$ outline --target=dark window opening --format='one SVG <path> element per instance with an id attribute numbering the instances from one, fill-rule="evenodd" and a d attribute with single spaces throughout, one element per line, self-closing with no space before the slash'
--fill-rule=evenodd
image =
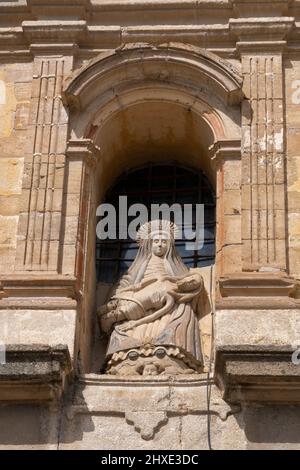
<path id="1" fill-rule="evenodd" d="M 106 195 L 105 202 L 113 205 L 118 208 L 119 196 L 127 196 L 129 205 L 137 203 L 145 204 L 150 214 L 150 205 L 154 203 L 161 204 L 165 203 L 170 205 L 174 203 L 185 204 L 204 204 L 204 246 L 199 250 L 187 251 L 185 247 L 186 239 L 176 240 L 176 247 L 186 265 L 191 268 L 208 266 L 214 263 L 215 255 L 215 197 L 214 192 L 207 178 L 202 171 L 184 167 L 174 163 L 164 164 L 153 163 L 141 168 L 126 171 L 116 182 Z M 102 240 L 96 239 L 96 264 L 97 280 L 102 282 L 111 283 L 116 282 L 128 269 L 136 256 L 138 248 L 136 243 L 133 239 L 121 240 Z M 192 215 L 195 222 L 195 208 Z M 128 222 L 134 218 L 128 217 Z M 195 229 L 195 223 L 192 228 Z"/>

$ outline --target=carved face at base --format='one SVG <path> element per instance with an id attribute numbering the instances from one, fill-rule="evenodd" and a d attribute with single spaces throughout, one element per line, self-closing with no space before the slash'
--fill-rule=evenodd
<path id="1" fill-rule="evenodd" d="M 160 372 L 158 367 L 154 364 L 153 363 L 149 363 L 144 366 L 142 374 L 144 376 L 154 376 L 159 375 Z"/>
<path id="2" fill-rule="evenodd" d="M 168 239 L 161 234 L 162 235 L 156 235 L 152 240 L 152 253 L 157 256 L 159 257 L 163 257 L 166 253 L 168 249 L 169 241 Z"/>

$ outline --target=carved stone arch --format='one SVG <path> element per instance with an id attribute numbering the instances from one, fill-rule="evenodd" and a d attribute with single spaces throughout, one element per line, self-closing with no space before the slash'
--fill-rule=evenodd
<path id="1" fill-rule="evenodd" d="M 211 127 L 215 134 L 215 139 L 226 138 L 232 138 L 233 134 L 238 136 L 240 129 L 240 103 L 242 99 L 242 77 L 238 70 L 228 62 L 221 59 L 214 54 L 194 46 L 177 43 L 172 43 L 155 46 L 145 44 L 129 44 L 117 50 L 102 53 L 72 75 L 66 81 L 64 91 L 64 98 L 72 110 L 70 122 L 71 130 L 71 137 L 82 137 L 86 136 L 95 117 L 108 108 L 107 114 L 113 113 L 113 104 L 123 106 L 122 99 L 130 96 L 136 99 L 139 92 L 143 94 L 143 100 L 156 99 L 150 94 L 163 90 L 176 93 L 170 98 L 189 109 L 195 108 L 198 103 L 202 105 L 202 115 L 209 121 L 212 116 Z M 124 106 L 130 106 L 130 102 L 125 102 Z"/>
<path id="2" fill-rule="evenodd" d="M 66 80 L 63 95 L 64 101 L 69 107 L 69 140 L 67 150 L 68 162 L 65 206 L 74 195 L 67 188 L 74 190 L 74 180 L 80 170 L 77 186 L 78 198 L 78 230 L 73 252 L 71 246 L 62 257 L 62 268 L 70 266 L 69 259 L 73 255 L 74 265 L 73 272 L 79 280 L 83 296 L 81 306 L 81 319 L 78 334 L 78 343 L 83 355 L 83 362 L 88 365 L 88 345 L 91 341 L 93 304 L 95 296 L 95 273 L 92 267 L 95 247 L 95 211 L 109 186 L 124 169 L 149 161 L 150 156 L 155 160 L 172 157 L 193 167 L 201 167 L 216 186 L 218 222 L 217 227 L 217 266 L 218 276 L 226 271 L 226 255 L 232 265 L 233 252 L 235 257 L 234 270 L 240 270 L 241 236 L 241 214 L 224 214 L 224 200 L 226 191 L 232 195 L 240 186 L 240 149 L 242 82 L 241 74 L 229 63 L 197 47 L 180 44 L 166 44 L 155 47 L 147 44 L 132 44 L 116 50 L 103 53 L 75 72 Z M 66 237 L 70 226 L 66 215 L 64 227 Z"/>
<path id="3" fill-rule="evenodd" d="M 90 93 L 91 87 L 97 96 L 97 90 L 101 91 L 107 87 L 107 80 L 110 89 L 123 84 L 119 80 L 115 81 L 116 77 L 123 71 L 127 77 L 125 81 L 153 79 L 157 81 L 167 81 L 174 82 L 182 80 L 200 91 L 201 87 L 215 89 L 216 94 L 225 102 L 231 105 L 238 104 L 242 97 L 242 76 L 237 69 L 228 62 L 220 58 L 214 54 L 196 46 L 179 43 L 171 43 L 154 46 L 149 44 L 134 43 L 125 45 L 116 50 L 104 52 L 100 54 L 74 73 L 66 80 L 65 95 L 73 105 L 82 109 L 86 107 L 93 99 Z M 176 66 L 178 71 L 185 70 L 182 76 L 176 74 Z"/>

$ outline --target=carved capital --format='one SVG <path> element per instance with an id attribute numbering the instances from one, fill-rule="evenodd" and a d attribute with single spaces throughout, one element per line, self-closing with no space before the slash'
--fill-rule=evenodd
<path id="1" fill-rule="evenodd" d="M 216 165 L 221 161 L 226 159 L 230 159 L 239 160 L 241 157 L 241 142 L 238 138 L 234 140 L 219 140 L 214 143 L 209 149 L 211 161 Z"/>
<path id="2" fill-rule="evenodd" d="M 240 47 L 244 46 L 257 51 L 257 47 L 260 46 L 265 49 L 281 46 L 282 41 L 285 41 L 288 34 L 293 28 L 295 21 L 295 17 L 254 17 L 252 18 L 231 18 L 229 21 L 229 28 L 232 34 L 236 36 L 239 41 L 238 46 Z"/>
<path id="3" fill-rule="evenodd" d="M 95 165 L 97 161 L 97 157 L 100 152 L 100 148 L 96 145 L 95 145 L 91 139 L 72 139 L 68 141 L 67 146 L 66 154 L 69 158 L 78 159 L 85 161 L 89 166 Z"/>

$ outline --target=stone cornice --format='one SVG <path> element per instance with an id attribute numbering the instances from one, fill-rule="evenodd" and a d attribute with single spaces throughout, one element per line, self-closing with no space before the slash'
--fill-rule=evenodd
<path id="1" fill-rule="evenodd" d="M 292 0 L 232 0 L 233 9 L 237 17 L 249 17 L 249 11 L 253 17 L 258 16 L 283 16 L 287 14 L 290 7 L 294 5 L 296 2 Z"/>
<path id="2" fill-rule="evenodd" d="M 229 30 L 241 41 L 267 41 L 276 40 L 276 41 L 285 39 L 287 35 L 292 29 L 295 23 L 295 17 L 262 17 L 260 18 L 243 18 L 235 19 L 233 18 L 229 20 Z"/>
<path id="3" fill-rule="evenodd" d="M 0 14 L 2 11 L 6 13 L 13 12 L 15 13 L 20 12 L 24 12 L 28 11 L 28 0 L 5 0 L 0 3 Z"/>
<path id="4" fill-rule="evenodd" d="M 280 272 L 276 273 L 266 272 L 258 272 L 256 273 L 238 273 L 219 278 L 218 284 L 218 292 L 216 300 L 216 309 L 223 309 L 300 309 L 299 281 Z"/>
<path id="5" fill-rule="evenodd" d="M 91 139 L 69 139 L 67 147 L 66 154 L 69 158 L 78 159 L 85 161 L 89 165 L 93 166 L 95 164 L 100 152 L 100 148 L 94 144 Z"/>
<path id="6" fill-rule="evenodd" d="M 20 309 L 24 308 L 37 309 L 72 309 L 76 308 L 81 297 L 77 279 L 71 276 L 57 275 L 45 275 L 29 273 L 0 276 L 0 309 Z"/>
<path id="7" fill-rule="evenodd" d="M 0 5 L 0 10 L 19 12 L 36 12 L 43 8 L 51 9 L 52 8 L 71 8 L 78 12 L 81 7 L 84 12 L 92 11 L 97 12 L 139 10 L 155 11 L 181 9 L 181 10 L 210 9 L 231 10 L 232 6 L 233 0 L 172 0 L 166 2 L 163 0 L 112 0 L 4 0 Z"/>
<path id="8" fill-rule="evenodd" d="M 117 46 L 129 42 L 141 42 L 174 41 L 180 40 L 210 48 L 217 44 L 230 49 L 238 42 L 240 48 L 242 43 L 253 42 L 253 47 L 270 47 L 270 41 L 276 46 L 276 41 L 293 39 L 299 17 L 294 17 L 300 7 L 300 1 L 277 0 L 273 1 L 241 0 L 216 0 L 206 1 L 187 0 L 159 1 L 149 0 L 112 1 L 82 0 L 30 0 L 24 1 L 0 2 L 0 44 L 4 49 L 2 55 L 8 55 L 5 46 L 15 46 L 9 50 L 13 56 L 16 46 L 28 47 L 28 52 L 31 44 L 46 43 L 75 43 L 81 48 L 96 46 L 103 49 Z M 143 23 L 137 26 L 132 20 L 132 11 L 138 13 L 142 8 L 147 14 Z M 252 11 L 253 4 L 259 6 L 260 12 L 259 18 L 255 17 L 255 8 L 252 17 L 248 17 L 248 13 Z M 46 7 L 49 12 L 49 20 L 42 20 Z M 215 25 L 205 18 L 210 18 L 214 10 Z M 182 19 L 182 24 L 177 23 L 178 14 Z M 196 11 L 201 9 L 201 15 L 197 18 Z M 90 24 L 91 13 L 93 13 L 93 23 Z M 265 11 L 265 17 L 261 17 L 261 11 Z M 72 20 L 66 20 L 66 12 Z M 112 21 L 110 14 L 114 15 Z M 262 40 L 262 45 L 257 44 Z M 5 14 L 1 15 L 2 10 Z"/>
<path id="9" fill-rule="evenodd" d="M 253 402 L 260 403 L 299 403 L 300 391 L 300 366 L 292 362 L 292 355 L 296 349 L 289 345 L 271 346 L 264 346 L 259 345 L 250 345 L 222 346 L 216 348 L 215 373 L 215 377 L 216 381 L 223 393 L 223 399 L 231 403 Z"/>
<path id="10" fill-rule="evenodd" d="M 62 55 L 67 56 L 73 56 L 77 54 L 78 48 L 77 44 L 71 43 L 45 43 L 41 44 L 30 44 L 30 52 L 34 57 L 40 56 L 45 57 Z"/>
<path id="11" fill-rule="evenodd" d="M 241 404 L 242 402 L 271 403 L 299 403 L 300 391 L 300 365 L 292 363 L 292 356 L 296 348 L 289 346 L 285 346 L 241 345 L 234 346 L 222 346 L 216 348 L 215 377 L 216 381 L 223 393 L 223 399 L 230 403 Z"/>
<path id="12" fill-rule="evenodd" d="M 262 53 L 275 54 L 280 54 L 284 52 L 287 48 L 287 41 L 283 40 L 272 40 L 268 41 L 238 41 L 236 44 L 236 49 L 241 53 L 255 55 L 261 55 Z"/>
<path id="13" fill-rule="evenodd" d="M 278 12 L 283 13 L 289 8 L 295 8 L 299 7 L 299 0 L 197 0 L 170 0 L 167 2 L 163 0 L 66 0 L 5 0 L 1 2 L 0 9 L 11 11 L 34 12 L 41 8 L 72 8 L 77 9 L 81 8 L 85 11 L 102 11 L 136 10 L 140 9 L 152 11 L 166 9 L 166 10 L 183 9 L 198 9 L 203 10 L 207 9 L 230 10 L 237 12 L 241 15 L 249 16 L 249 11 L 253 12 L 253 17 L 255 14 L 255 7 L 261 11 L 265 10 L 269 12 L 277 13 Z"/>
<path id="14" fill-rule="evenodd" d="M 86 30 L 86 21 L 80 20 L 75 21 L 63 20 L 48 20 L 44 21 L 39 20 L 39 21 L 22 21 L 22 27 L 24 35 L 29 42 L 36 42 L 40 40 L 53 41 L 57 42 L 58 40 L 63 42 L 66 41 L 71 42 L 80 41 L 82 35 Z"/>
<path id="15" fill-rule="evenodd" d="M 260 295 L 267 296 L 276 294 L 278 296 L 291 296 L 295 288 L 295 279 L 286 276 L 281 274 L 263 273 L 258 273 L 252 274 L 244 273 L 242 274 L 234 274 L 230 276 L 220 278 L 219 283 L 221 292 L 224 297 L 237 296 L 251 296 Z"/>
<path id="16" fill-rule="evenodd" d="M 6 345 L 5 352 L 6 363 L 0 365 L 0 401 L 10 402 L 27 403 L 47 401 L 52 401 L 57 402 L 60 398 L 66 387 L 68 380 L 72 375 L 72 366 L 69 351 L 67 345 L 59 345 L 52 347 L 45 345 Z"/>
<path id="17" fill-rule="evenodd" d="M 148 0 L 5 0 L 0 3 L 0 12 L 11 13 L 21 13 L 25 15 L 36 15 L 43 14 L 46 9 L 52 16 L 56 14 L 65 15 L 66 11 L 72 13 L 74 18 L 77 16 L 82 18 L 92 12 L 96 14 L 115 12 L 123 13 L 142 10 L 147 12 L 148 14 L 167 11 L 173 12 L 178 10 L 193 13 L 198 10 L 202 12 L 214 10 L 235 16 L 248 17 L 250 11 L 254 17 L 257 11 L 265 13 L 272 16 L 286 14 L 289 10 L 299 8 L 299 0 L 191 0 Z"/>
<path id="18" fill-rule="evenodd" d="M 4 27 L 0 27 L 0 44 L 4 44 L 11 45 L 9 44 L 16 46 L 16 44 L 20 44 L 20 43 L 24 42 L 23 30 L 22 26 L 11 27 L 7 27 L 3 26 Z"/>
<path id="19" fill-rule="evenodd" d="M 116 1 L 108 0 L 90 0 L 91 9 L 94 11 L 110 11 L 134 9 L 155 10 L 194 9 L 222 9 L 231 10 L 233 0 L 170 0 L 167 2 L 163 0 L 129 0 L 125 1 L 115 0 Z"/>

